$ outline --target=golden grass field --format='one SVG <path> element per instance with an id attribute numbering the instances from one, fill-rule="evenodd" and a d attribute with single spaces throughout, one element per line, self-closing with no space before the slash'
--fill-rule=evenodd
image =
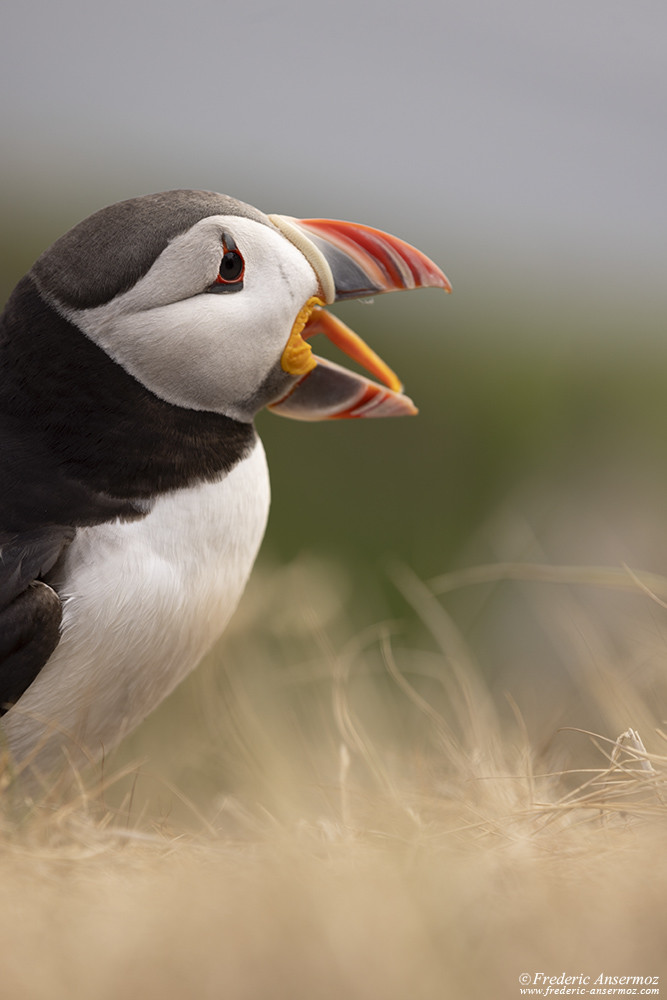
<path id="1" fill-rule="evenodd" d="M 201 668 L 94 774 L 67 777 L 27 802 L 5 768 L 0 851 L 0 995 L 4 1000 L 337 998 L 518 998 L 521 975 L 664 976 L 667 971 L 667 744 L 662 731 L 667 683 L 664 669 L 667 580 L 625 570 L 505 564 L 482 566 L 425 583 L 399 565 L 390 572 L 406 606 L 402 620 L 371 622 L 365 630 L 345 629 L 353 589 L 343 569 L 304 558 L 280 569 L 265 566 L 255 577 L 227 637 Z M 515 625 L 543 639 L 524 651 L 533 674 L 513 670 L 521 656 L 501 648 Z M 496 675 L 471 650 L 472 619 L 483 622 Z M 554 683 L 548 647 L 558 648 L 564 667 Z M 595 720 L 597 735 L 579 730 L 585 719 Z"/>

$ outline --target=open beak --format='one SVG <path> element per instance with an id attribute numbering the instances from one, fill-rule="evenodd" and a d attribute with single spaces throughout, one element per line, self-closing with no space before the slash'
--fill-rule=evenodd
<path id="1" fill-rule="evenodd" d="M 297 379 L 286 394 L 268 406 L 271 411 L 297 419 L 312 420 L 409 415 L 418 412 L 413 403 L 402 391 L 400 380 L 378 355 L 353 331 L 323 307 L 339 300 L 367 297 L 390 291 L 423 287 L 439 287 L 450 293 L 452 287 L 443 272 L 423 253 L 401 240 L 384 232 L 350 222 L 315 219 L 298 220 L 273 214 L 270 220 L 307 258 L 318 278 L 320 294 L 310 299 L 299 312 L 281 359 L 282 370 Z M 345 354 L 376 378 L 379 383 L 312 354 L 309 339 L 321 332 Z"/>

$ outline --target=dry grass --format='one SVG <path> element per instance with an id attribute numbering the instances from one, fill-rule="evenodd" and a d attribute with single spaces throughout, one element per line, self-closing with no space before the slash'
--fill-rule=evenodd
<path id="1" fill-rule="evenodd" d="M 33 801 L 25 801 L 15 785 L 4 787 L 0 849 L 1 997 L 7 999 L 139 998 L 499 998 L 519 996 L 519 974 L 656 975 L 667 972 L 664 943 L 667 938 L 667 746 L 661 728 L 667 688 L 661 632 L 666 581 L 619 572 L 513 566 L 441 578 L 428 587 L 403 568 L 394 577 L 411 609 L 407 629 L 386 622 L 361 634 L 345 635 L 347 579 L 333 568 L 302 564 L 259 576 L 223 648 L 97 774 L 65 779 Z M 570 665 L 561 674 L 555 725 L 553 689 L 534 691 L 531 714 L 521 705 L 532 680 L 526 675 L 488 679 L 439 593 L 508 577 L 532 581 L 511 598 L 517 620 L 539 619 L 546 649 L 557 633 Z M 602 609 L 576 589 L 554 596 L 553 581 L 613 589 L 623 584 L 633 611 L 620 620 L 617 603 Z M 559 729 L 583 715 L 599 721 L 601 735 Z M 618 629 L 637 638 L 635 660 L 618 641 Z M 493 620 L 492 596 L 485 592 L 484 617 Z M 515 620 L 501 604 L 506 629 Z"/>

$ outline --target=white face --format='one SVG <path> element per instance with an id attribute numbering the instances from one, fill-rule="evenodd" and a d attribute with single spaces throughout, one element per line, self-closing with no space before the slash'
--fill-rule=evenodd
<path id="1" fill-rule="evenodd" d="M 277 367 L 299 310 L 312 295 L 321 294 L 315 272 L 302 253 L 278 232 L 259 222 L 242 217 L 221 215 L 206 218 L 172 241 L 133 288 L 100 307 L 83 310 L 58 308 L 127 371 L 160 398 L 181 407 L 219 412 L 246 421 L 254 415 L 251 399 L 272 369 Z M 245 262 L 243 289 L 222 294 L 206 292 L 216 281 L 223 252 L 223 233 L 232 237 Z"/>

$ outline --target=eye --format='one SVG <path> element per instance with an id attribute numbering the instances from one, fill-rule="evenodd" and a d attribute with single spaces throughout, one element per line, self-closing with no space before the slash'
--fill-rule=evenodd
<path id="1" fill-rule="evenodd" d="M 242 280 L 245 266 L 243 258 L 237 249 L 227 249 L 222 258 L 219 270 L 219 274 L 216 280 L 217 283 L 224 283 L 231 284 Z"/>
<path id="2" fill-rule="evenodd" d="M 245 268 L 244 259 L 232 238 L 226 234 L 223 238 L 222 245 L 223 251 L 218 274 L 213 285 L 209 286 L 208 291 L 214 293 L 224 293 L 240 291 L 243 287 L 243 280 Z"/>

